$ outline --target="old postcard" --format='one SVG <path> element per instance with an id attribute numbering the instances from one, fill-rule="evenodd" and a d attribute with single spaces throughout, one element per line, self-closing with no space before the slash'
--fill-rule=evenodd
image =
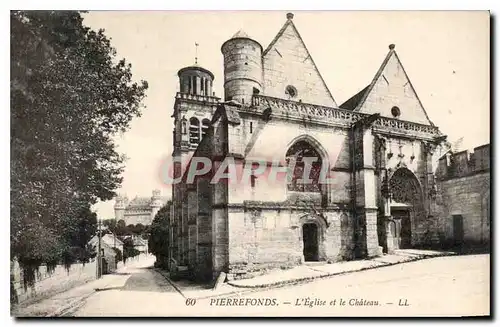
<path id="1" fill-rule="evenodd" d="M 484 11 L 41 11 L 11 11 L 11 315 L 17 317 L 413 317 L 490 316 L 490 13 Z"/>

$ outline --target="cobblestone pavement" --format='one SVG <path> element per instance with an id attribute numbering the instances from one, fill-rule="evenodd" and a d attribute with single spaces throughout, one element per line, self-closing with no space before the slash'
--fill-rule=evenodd
<path id="1" fill-rule="evenodd" d="M 179 293 L 154 269 L 140 268 L 133 270 L 122 287 L 99 292 L 88 298 L 85 304 L 73 315 L 78 316 L 119 316 L 123 317 L 140 316 L 280 316 L 433 316 L 489 315 L 489 306 L 490 264 L 488 255 L 470 255 L 433 258 L 336 276 L 299 285 L 253 291 L 204 299 L 187 299 Z"/>

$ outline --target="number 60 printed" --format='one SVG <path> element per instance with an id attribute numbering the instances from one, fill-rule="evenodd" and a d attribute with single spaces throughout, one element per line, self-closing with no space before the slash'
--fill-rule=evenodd
<path id="1" fill-rule="evenodd" d="M 187 298 L 185 303 L 187 307 L 188 306 L 194 306 L 196 303 L 196 299 L 188 298 Z"/>

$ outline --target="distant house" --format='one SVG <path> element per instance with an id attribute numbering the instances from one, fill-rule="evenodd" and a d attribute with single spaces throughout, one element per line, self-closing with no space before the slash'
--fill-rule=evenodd
<path id="1" fill-rule="evenodd" d="M 116 251 L 115 253 L 114 247 L 118 248 L 123 255 L 123 242 L 116 237 L 112 234 L 104 234 L 101 239 L 101 253 L 104 259 L 104 265 L 103 269 L 104 273 L 108 273 L 116 270 L 117 268 Z M 97 252 L 99 240 L 97 235 L 90 240 L 88 244 L 94 248 Z"/>
<path id="2" fill-rule="evenodd" d="M 102 236 L 101 241 L 101 245 L 102 247 L 104 243 L 105 244 L 111 248 L 115 247 L 118 248 L 123 254 L 123 243 L 116 235 L 112 234 L 106 234 Z M 98 239 L 96 234 L 89 242 L 89 243 L 93 245 L 97 245 Z"/>

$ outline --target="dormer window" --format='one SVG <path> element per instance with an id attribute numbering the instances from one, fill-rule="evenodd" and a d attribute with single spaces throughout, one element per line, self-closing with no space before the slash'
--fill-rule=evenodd
<path id="1" fill-rule="evenodd" d="M 290 85 L 288 85 L 285 90 L 285 94 L 291 99 L 296 97 L 298 93 L 296 88 L 294 86 Z"/>

